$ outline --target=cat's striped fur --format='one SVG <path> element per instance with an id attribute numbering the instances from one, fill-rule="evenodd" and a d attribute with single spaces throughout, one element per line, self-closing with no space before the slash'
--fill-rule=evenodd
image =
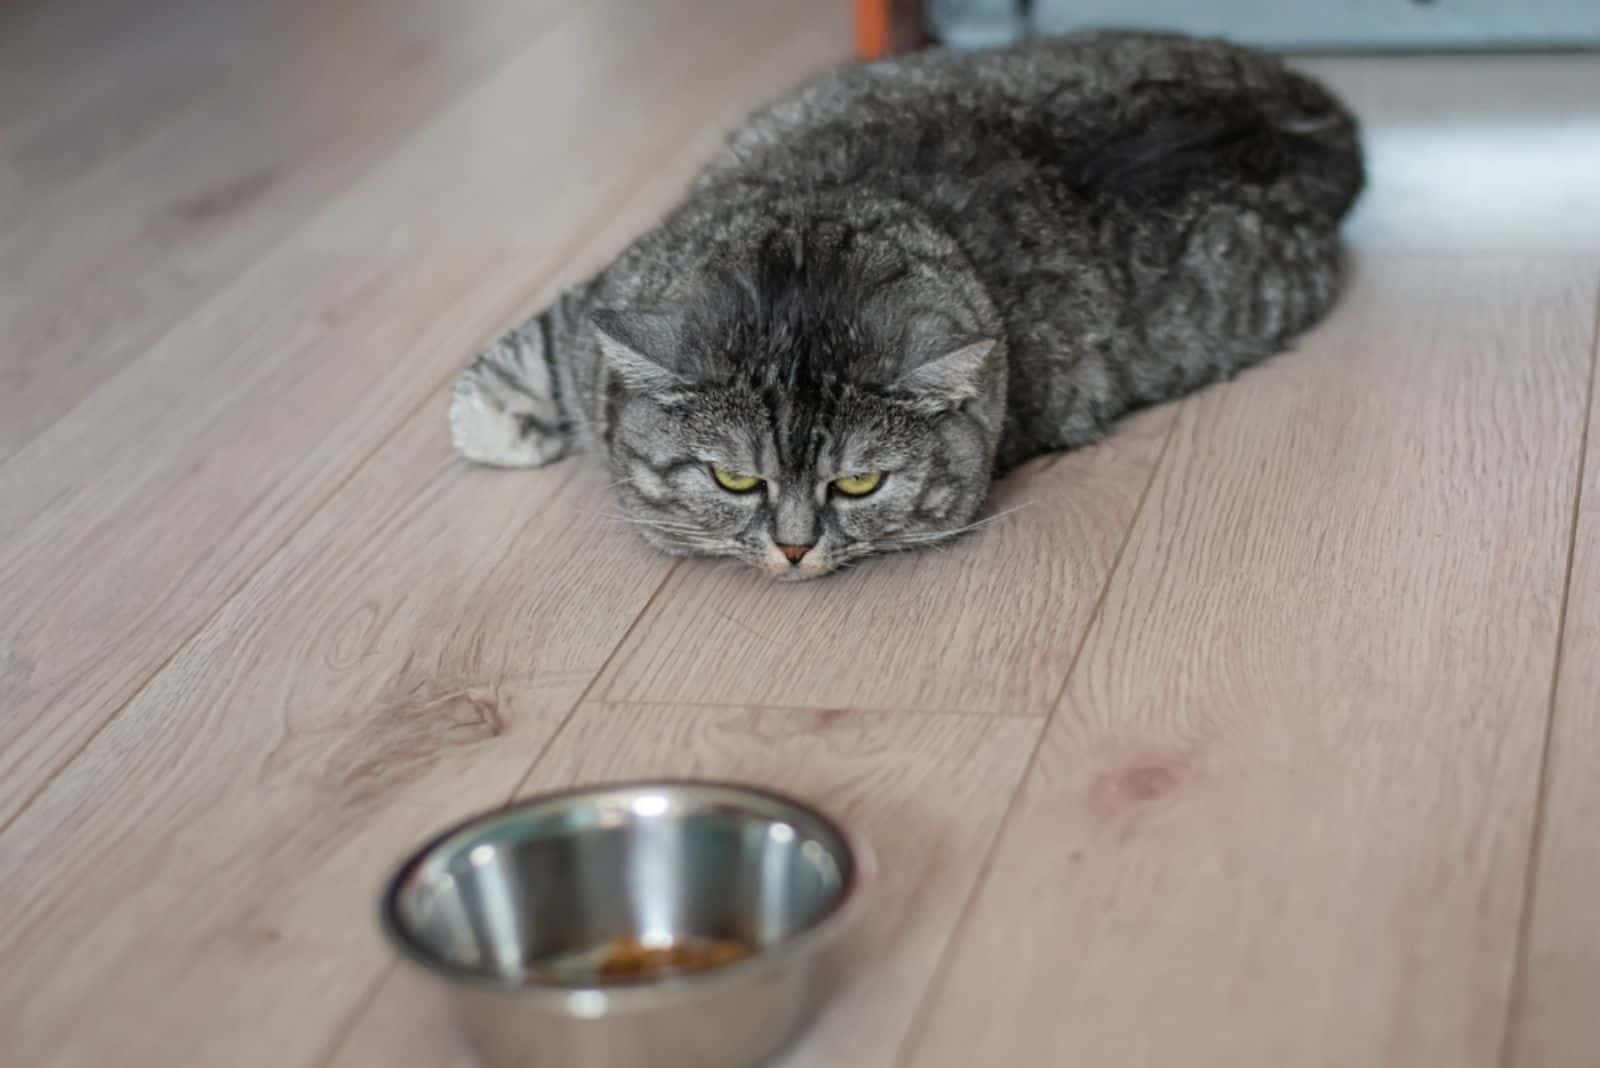
<path id="1" fill-rule="evenodd" d="M 464 455 L 486 463 L 533 466 L 585 447 L 603 450 L 618 480 L 621 506 L 653 542 L 672 551 L 739 556 L 786 578 L 819 574 L 864 555 L 936 542 L 965 528 L 981 508 L 991 477 L 1031 456 L 1092 441 L 1129 409 L 1173 398 L 1276 352 L 1329 308 L 1339 280 L 1338 226 L 1364 183 L 1355 120 L 1325 89 L 1269 57 L 1220 42 L 1159 35 L 1094 33 L 985 54 L 930 53 L 834 72 L 751 117 L 697 181 L 684 204 L 607 269 L 504 338 L 461 376 L 452 407 L 453 436 Z M 858 500 L 828 490 L 836 477 L 882 471 L 881 488 Z M 715 483 L 711 464 L 763 479 L 760 493 L 732 494 Z"/>

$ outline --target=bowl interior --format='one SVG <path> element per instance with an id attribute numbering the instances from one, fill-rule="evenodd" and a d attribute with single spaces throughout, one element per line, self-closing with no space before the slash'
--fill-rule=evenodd
<path id="1" fill-rule="evenodd" d="M 559 795 L 484 818 L 442 838 L 403 870 L 386 904 L 391 931 L 424 963 L 502 983 L 584 986 L 597 983 L 599 962 L 620 938 L 651 947 L 735 941 L 745 953 L 759 952 L 814 925 L 840 905 L 854 874 L 851 851 L 839 830 L 815 813 L 780 798 L 732 787 L 656 783 Z"/>

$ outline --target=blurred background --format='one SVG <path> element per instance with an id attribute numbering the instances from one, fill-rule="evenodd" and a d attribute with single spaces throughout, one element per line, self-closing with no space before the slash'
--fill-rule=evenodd
<path id="1" fill-rule="evenodd" d="M 1225 37 L 1260 46 L 1301 51 L 1330 49 L 1549 48 L 1588 46 L 1600 42 L 1600 4 L 1590 0 L 1343 0 L 1208 0 L 1005 0 L 862 0 L 863 50 L 870 55 L 924 33 L 954 48 L 980 48 L 1013 43 L 1029 35 L 1055 34 L 1093 26 L 1173 30 Z M 898 29 L 888 33 L 872 28 L 879 23 L 893 23 Z"/>

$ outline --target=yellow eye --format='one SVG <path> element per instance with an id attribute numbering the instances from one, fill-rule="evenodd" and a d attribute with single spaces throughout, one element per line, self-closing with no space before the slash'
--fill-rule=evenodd
<path id="1" fill-rule="evenodd" d="M 709 470 L 718 485 L 728 492 L 741 494 L 751 492 L 761 485 L 761 479 L 754 476 L 730 473 L 724 471 L 712 463 Z"/>
<path id="2" fill-rule="evenodd" d="M 869 473 L 846 476 L 835 480 L 832 484 L 837 491 L 845 496 L 856 497 L 866 496 L 878 488 L 882 480 L 882 473 Z"/>

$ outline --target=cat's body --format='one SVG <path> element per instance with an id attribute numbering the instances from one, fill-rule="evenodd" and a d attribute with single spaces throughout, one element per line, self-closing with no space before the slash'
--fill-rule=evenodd
<path id="1" fill-rule="evenodd" d="M 1222 43 L 1169 36 L 1099 33 L 984 54 L 929 53 L 831 74 L 750 118 L 697 181 L 685 203 L 609 268 L 503 339 L 461 377 L 451 410 L 455 443 L 470 459 L 507 465 L 543 464 L 577 447 L 603 447 L 620 482 L 621 503 L 655 544 L 673 551 L 742 556 L 786 578 L 821 573 L 859 556 L 937 541 L 958 531 L 979 511 L 991 477 L 1031 456 L 1092 441 L 1127 410 L 1176 397 L 1277 351 L 1330 307 L 1339 279 L 1338 225 L 1363 184 L 1355 121 L 1324 89 L 1267 57 Z"/>

